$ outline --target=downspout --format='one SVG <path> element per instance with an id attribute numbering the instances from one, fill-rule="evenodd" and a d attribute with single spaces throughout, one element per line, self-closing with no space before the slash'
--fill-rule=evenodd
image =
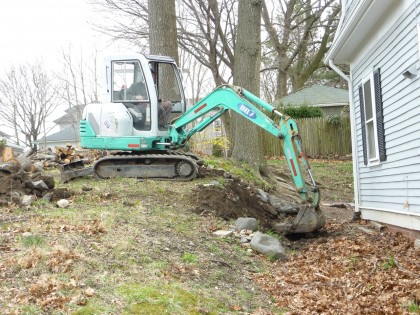
<path id="1" fill-rule="evenodd" d="M 343 73 L 343 71 L 335 65 L 332 59 L 329 60 L 329 66 L 338 74 L 347 81 L 349 89 L 350 114 L 351 134 L 352 152 L 353 170 L 354 192 L 355 212 L 352 219 L 356 219 L 360 218 L 360 209 L 359 204 L 360 206 L 359 198 L 360 194 L 359 183 L 359 167 L 358 169 L 359 164 L 357 156 L 356 128 L 355 119 L 355 115 L 353 93 L 353 87 L 351 77 L 350 77 Z"/>

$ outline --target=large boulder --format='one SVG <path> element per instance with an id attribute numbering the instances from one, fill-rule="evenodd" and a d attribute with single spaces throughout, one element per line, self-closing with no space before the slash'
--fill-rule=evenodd
<path id="1" fill-rule="evenodd" d="M 260 232 L 256 232 L 254 236 L 252 237 L 251 242 L 251 247 L 258 252 L 267 256 L 271 258 L 280 259 L 287 259 L 287 255 L 279 240 L 274 237 Z"/>

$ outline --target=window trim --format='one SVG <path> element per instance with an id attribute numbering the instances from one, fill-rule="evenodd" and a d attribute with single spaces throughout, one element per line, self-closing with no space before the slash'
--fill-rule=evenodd
<path id="1" fill-rule="evenodd" d="M 119 60 L 111 60 L 111 102 L 114 103 L 121 103 L 125 102 L 136 103 L 148 103 L 150 102 L 150 98 L 149 91 L 145 77 L 145 74 L 141 63 L 140 60 L 136 59 L 123 59 Z M 114 65 L 118 63 L 134 63 L 132 64 L 137 63 L 144 80 L 147 98 L 142 100 L 115 100 L 114 97 L 114 80 L 115 80 L 114 76 L 115 72 Z M 135 74 L 133 72 L 133 83 L 135 82 L 134 79 Z M 128 89 L 129 87 L 130 86 L 125 87 Z M 133 70 L 134 72 L 134 67 Z"/>
<path id="2" fill-rule="evenodd" d="M 366 75 L 365 75 L 362 81 L 363 100 L 364 118 L 365 137 L 364 141 L 366 142 L 367 160 L 367 166 L 374 166 L 380 164 L 379 147 L 378 131 L 377 120 L 377 113 L 376 109 L 377 107 L 376 101 L 377 102 L 375 94 L 374 75 L 374 71 L 373 71 Z M 371 104 L 372 118 L 368 121 L 366 118 L 366 99 L 365 84 L 370 81 L 370 88 Z M 373 122 L 373 127 L 375 146 L 375 157 L 373 158 L 370 157 L 369 138 L 369 130 L 367 126 L 368 122 Z"/>

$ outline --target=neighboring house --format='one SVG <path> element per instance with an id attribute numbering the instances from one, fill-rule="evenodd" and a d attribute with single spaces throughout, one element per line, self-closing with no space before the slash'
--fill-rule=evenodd
<path id="1" fill-rule="evenodd" d="M 64 115 L 53 121 L 60 127 L 59 131 L 42 138 L 36 141 L 36 144 L 41 148 L 49 147 L 50 148 L 65 146 L 69 144 L 75 147 L 79 146 L 80 140 L 79 128 L 80 126 L 80 119 L 83 111 L 84 105 L 79 105 L 66 109 Z"/>
<path id="2" fill-rule="evenodd" d="M 352 124 L 352 132 L 355 191 L 355 210 L 360 213 L 362 218 L 382 222 L 401 229 L 408 229 L 411 236 L 420 237 L 420 74 L 419 70 L 420 40 L 420 0 L 342 0 L 343 12 L 334 42 L 325 59 L 333 69 L 349 82 L 350 116 Z M 337 65 L 348 64 L 350 68 L 350 76 L 345 75 Z"/>
<path id="3" fill-rule="evenodd" d="M 347 90 L 331 87 L 319 85 L 313 85 L 312 87 L 304 88 L 298 91 L 280 99 L 277 103 L 287 106 L 303 106 L 301 105 L 316 107 L 320 108 L 324 117 L 346 113 L 349 105 L 349 95 Z"/>
<path id="4" fill-rule="evenodd" d="M 24 148 L 24 147 L 21 146 L 16 144 L 15 140 L 9 135 L 1 131 L 0 132 L 0 140 L 4 140 L 6 145 L 7 146 L 12 148 L 15 153 L 19 154 L 23 152 Z"/>

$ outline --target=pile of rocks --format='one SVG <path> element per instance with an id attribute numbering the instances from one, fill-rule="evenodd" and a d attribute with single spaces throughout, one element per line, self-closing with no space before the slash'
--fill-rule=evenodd
<path id="1" fill-rule="evenodd" d="M 5 206 L 13 204 L 27 206 L 31 205 L 36 199 L 41 198 L 49 200 L 53 199 L 54 193 L 61 198 L 63 194 L 68 195 L 63 190 L 55 191 L 55 181 L 52 175 L 43 174 L 44 166 L 44 161 L 40 162 L 36 157 L 38 153 L 34 153 L 31 149 L 27 148 L 23 153 L 15 158 L 7 149 L 7 156 L 3 155 L 0 161 L 0 206 Z"/>
<path id="2" fill-rule="evenodd" d="M 214 232 L 213 234 L 220 237 L 229 237 L 233 236 L 239 239 L 241 244 L 248 246 L 250 251 L 254 250 L 257 252 L 267 256 L 271 259 L 278 259 L 283 260 L 287 259 L 287 254 L 280 241 L 277 237 L 257 231 L 258 227 L 258 221 L 254 218 L 241 217 L 236 220 L 235 225 L 228 230 L 219 230 Z"/>
<path id="3" fill-rule="evenodd" d="M 0 206 L 10 205 L 11 203 L 25 206 L 29 205 L 38 198 L 46 196 L 55 186 L 55 182 L 53 176 L 49 175 L 44 175 L 37 171 L 33 172 L 25 170 L 16 158 L 0 165 Z"/>

